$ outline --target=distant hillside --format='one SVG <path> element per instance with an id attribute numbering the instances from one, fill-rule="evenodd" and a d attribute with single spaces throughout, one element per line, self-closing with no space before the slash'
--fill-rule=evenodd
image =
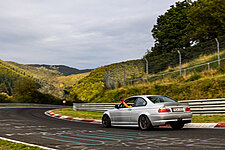
<path id="1" fill-rule="evenodd" d="M 79 74 L 75 74 L 67 76 L 59 76 L 58 79 L 62 87 L 63 84 L 63 87 L 68 88 L 72 87 L 74 84 L 78 83 L 78 81 L 87 76 L 91 73 L 89 72 L 85 73 Z"/>
<path id="2" fill-rule="evenodd" d="M 64 93 L 57 78 L 57 77 L 61 76 L 59 72 L 55 70 L 51 70 L 44 68 L 45 67 L 40 68 L 24 65 L 14 62 L 8 61 L 4 61 L 0 59 L 0 102 L 15 102 L 36 103 L 59 104 L 61 104 L 61 97 L 62 99 Z"/>
<path id="3" fill-rule="evenodd" d="M 85 73 L 92 71 L 94 69 L 87 69 L 81 70 L 74 68 L 63 65 L 50 65 L 40 64 L 42 65 L 36 64 L 29 64 L 29 66 L 36 67 L 43 67 L 47 69 L 53 70 L 57 70 L 58 72 L 62 73 L 62 75 L 66 76 L 74 74 L 78 74 Z"/>
<path id="4" fill-rule="evenodd" d="M 61 75 L 57 70 L 50 70 L 43 67 L 41 68 L 25 65 L 10 61 L 6 61 L 0 60 L 0 93 L 3 92 L 9 94 L 7 95 L 12 95 L 12 93 L 14 86 L 14 82 L 20 79 L 26 78 L 31 80 L 35 82 L 38 86 L 38 90 L 43 93 L 48 94 L 50 94 L 60 98 L 63 96 L 63 92 L 61 88 L 60 89 L 60 84 L 57 78 Z"/>

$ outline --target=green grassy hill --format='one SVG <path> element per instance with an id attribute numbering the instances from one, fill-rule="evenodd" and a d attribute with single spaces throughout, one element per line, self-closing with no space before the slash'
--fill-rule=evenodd
<path id="1" fill-rule="evenodd" d="M 140 77 L 145 77 L 145 72 L 137 70 L 136 64 L 143 64 L 143 60 L 134 60 L 101 67 L 94 70 L 87 76 L 82 79 L 76 84 L 74 85 L 68 98 L 68 100 L 78 102 L 118 102 L 120 97 L 128 97 L 133 95 L 148 94 L 157 94 L 169 96 L 179 100 L 191 99 L 208 98 L 212 98 L 225 97 L 225 62 L 221 60 L 221 67 L 216 69 L 217 63 L 211 64 L 210 70 L 206 70 L 207 66 L 202 68 L 192 69 L 192 71 L 187 72 L 187 75 L 180 77 L 179 74 L 165 76 L 164 78 L 160 77 L 152 79 L 150 79 L 148 83 L 142 82 L 136 82 L 131 85 L 127 85 L 124 87 L 118 86 L 117 89 L 113 89 L 107 88 L 105 82 L 104 78 L 104 74 L 114 70 L 114 74 L 122 74 L 118 77 L 123 79 L 122 75 L 123 71 L 121 64 L 129 69 L 127 74 L 131 73 L 139 74 Z M 190 67 L 211 61 L 216 60 L 217 58 L 217 53 L 205 56 L 200 56 L 192 61 L 188 63 L 182 65 L 182 68 Z M 167 73 L 178 69 L 178 66 L 173 68 L 170 67 L 164 71 L 159 73 Z M 225 51 L 221 51 L 221 58 L 225 58 Z M 126 80 L 132 79 L 132 76 L 126 76 Z"/>
<path id="2" fill-rule="evenodd" d="M 138 73 L 136 74 L 142 74 L 138 72 L 140 72 L 140 68 L 136 67 L 136 63 L 137 64 L 142 62 L 142 60 L 130 60 L 132 61 L 122 62 L 100 67 L 94 70 L 87 76 L 78 81 L 72 88 L 70 92 L 70 94 L 68 98 L 69 101 L 78 102 L 93 102 L 96 97 L 99 97 L 99 95 L 104 95 L 104 92 L 108 89 L 106 86 L 105 79 L 104 81 L 105 75 L 105 73 L 107 73 L 112 70 L 113 70 L 120 75 L 122 74 L 123 70 L 124 69 L 120 66 L 122 65 L 127 68 L 128 68 L 129 65 L 129 70 L 127 70 L 127 73 L 135 71 Z M 129 78 L 130 78 L 130 76 L 126 76 Z"/>
<path id="3" fill-rule="evenodd" d="M 203 72 L 198 74 L 196 73 L 192 75 L 185 78 L 184 77 L 175 79 L 173 81 L 167 82 L 164 80 L 158 81 L 158 83 L 150 83 L 146 84 L 146 83 L 130 86 L 123 87 L 118 89 L 110 90 L 106 90 L 103 94 L 99 94 L 99 96 L 95 98 L 92 102 L 119 102 L 119 98 L 122 97 L 126 98 L 133 95 L 140 95 L 144 94 L 157 95 L 163 95 L 171 97 L 176 99 L 179 100 L 202 99 L 219 98 L 225 97 L 225 66 L 224 66 L 220 68 L 220 69 L 208 71 Z"/>

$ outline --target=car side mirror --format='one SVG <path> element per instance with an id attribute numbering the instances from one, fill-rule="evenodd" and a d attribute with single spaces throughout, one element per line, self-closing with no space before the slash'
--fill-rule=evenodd
<path id="1" fill-rule="evenodd" d="M 119 109 L 119 105 L 115 105 L 115 108 Z"/>

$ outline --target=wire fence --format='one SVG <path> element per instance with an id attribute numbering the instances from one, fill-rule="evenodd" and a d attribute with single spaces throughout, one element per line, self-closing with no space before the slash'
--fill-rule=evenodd
<path id="1" fill-rule="evenodd" d="M 164 79 L 165 77 L 170 78 L 176 78 L 180 76 L 186 76 L 190 74 L 201 72 L 208 70 L 209 71 L 217 68 L 221 66 L 219 65 L 225 64 L 225 36 L 224 36 L 217 39 L 208 41 L 194 45 L 192 47 L 181 50 L 174 51 L 170 53 L 166 53 L 160 56 L 156 56 L 155 58 L 147 59 L 145 58 L 133 61 L 124 62 L 109 70 L 105 73 L 104 78 L 107 88 L 111 89 L 115 89 L 123 86 L 136 84 L 146 82 L 152 82 L 160 79 Z M 195 58 L 199 58 L 199 61 L 194 61 Z M 164 59 L 160 61 L 159 57 Z M 153 73 L 158 72 L 157 75 Z"/>

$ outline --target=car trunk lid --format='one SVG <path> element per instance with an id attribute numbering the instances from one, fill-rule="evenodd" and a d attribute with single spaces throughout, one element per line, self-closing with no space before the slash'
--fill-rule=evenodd
<path id="1" fill-rule="evenodd" d="M 185 103 L 173 102 L 168 102 L 166 103 L 162 103 L 164 104 L 160 103 L 162 104 L 161 108 L 166 108 L 170 109 L 170 112 L 175 113 L 183 112 L 187 111 L 191 111 L 190 110 L 189 104 Z"/>

